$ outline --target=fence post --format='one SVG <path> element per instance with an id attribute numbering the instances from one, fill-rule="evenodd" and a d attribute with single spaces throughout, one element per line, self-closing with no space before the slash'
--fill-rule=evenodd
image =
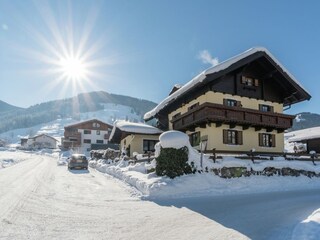
<path id="1" fill-rule="evenodd" d="M 216 162 L 216 148 L 213 148 L 212 150 L 213 156 L 213 160 L 215 164 Z"/>
<path id="2" fill-rule="evenodd" d="M 250 151 L 251 160 L 254 164 L 254 151 L 256 150 L 252 149 Z"/>
<path id="3" fill-rule="evenodd" d="M 310 151 L 311 155 L 311 159 L 313 163 L 313 165 L 317 165 L 315 163 L 315 158 L 317 158 L 317 155 L 315 151 L 312 151 L 312 154 Z"/>

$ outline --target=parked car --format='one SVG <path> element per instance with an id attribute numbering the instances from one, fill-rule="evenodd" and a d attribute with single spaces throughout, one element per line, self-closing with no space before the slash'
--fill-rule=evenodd
<path id="1" fill-rule="evenodd" d="M 83 154 L 72 154 L 68 162 L 68 169 L 73 169 L 77 168 L 82 169 L 88 169 L 88 161 L 85 155 Z"/>

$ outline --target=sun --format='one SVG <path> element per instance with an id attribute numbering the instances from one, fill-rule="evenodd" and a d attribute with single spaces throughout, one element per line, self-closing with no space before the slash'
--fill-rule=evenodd
<path id="1" fill-rule="evenodd" d="M 58 65 L 59 65 L 60 69 L 60 70 L 65 77 L 70 80 L 79 80 L 84 79 L 88 76 L 87 75 L 88 70 L 84 61 L 77 57 L 70 56 L 66 56 L 68 57 L 61 58 Z"/>

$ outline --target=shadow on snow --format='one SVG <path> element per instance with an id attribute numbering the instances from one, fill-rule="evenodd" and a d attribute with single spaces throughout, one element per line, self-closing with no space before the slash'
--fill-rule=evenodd
<path id="1" fill-rule="evenodd" d="M 228 196 L 200 197 L 172 199 L 164 199 L 150 200 L 162 206 L 181 208 L 185 207 L 210 219 L 221 224 L 225 227 L 233 229 L 252 239 L 291 239 L 293 231 L 298 223 L 305 219 L 315 210 L 320 207 L 320 190 L 299 190 L 301 191 L 281 192 L 274 192 L 254 194 L 248 194 Z"/>

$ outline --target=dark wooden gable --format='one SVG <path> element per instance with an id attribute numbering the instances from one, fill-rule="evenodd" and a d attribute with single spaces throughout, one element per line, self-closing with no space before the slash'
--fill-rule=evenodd
<path id="1" fill-rule="evenodd" d="M 212 74 L 208 74 L 204 82 L 210 85 L 210 89 L 214 91 L 232 94 L 252 98 L 281 103 L 285 106 L 288 105 L 305 100 L 308 100 L 312 97 L 303 89 L 285 72 L 264 52 L 257 52 L 233 64 L 226 69 Z M 242 81 L 243 76 L 253 79 L 253 86 L 246 86 Z"/>

